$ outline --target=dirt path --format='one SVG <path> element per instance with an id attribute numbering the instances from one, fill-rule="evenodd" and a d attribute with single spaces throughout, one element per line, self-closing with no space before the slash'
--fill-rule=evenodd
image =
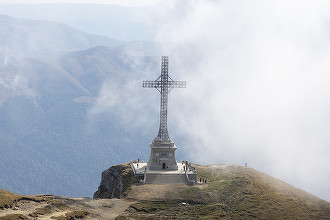
<path id="1" fill-rule="evenodd" d="M 27 200 L 23 200 L 18 202 L 15 207 L 11 208 L 0 210 L 0 219 L 6 219 L 6 215 L 22 215 L 30 219 L 50 219 L 53 217 L 65 216 L 66 214 L 71 212 L 75 210 L 81 211 L 87 211 L 89 214 L 83 219 L 113 219 L 124 212 L 130 205 L 134 203 L 125 199 L 100 199 L 96 200 L 87 198 L 78 198 L 58 197 L 54 197 L 54 199 L 49 201 L 44 201 L 38 202 Z M 36 217 L 29 216 L 29 214 L 33 213 L 41 209 L 50 209 L 50 213 L 41 214 Z M 61 209 L 51 204 L 51 202 L 59 204 L 66 207 L 65 209 Z"/>
<path id="2" fill-rule="evenodd" d="M 45 207 L 45 206 L 49 204 L 46 202 L 38 202 L 27 200 L 22 200 L 17 203 L 15 207 L 6 209 L 0 210 L 0 218 L 6 216 L 6 215 L 19 214 L 26 216 L 33 212 L 37 209 Z"/>
<path id="3" fill-rule="evenodd" d="M 125 199 L 100 199 L 94 200 L 96 199 L 82 198 L 72 198 L 60 197 L 56 197 L 56 199 L 58 199 L 64 204 L 68 206 L 73 209 L 80 210 L 84 210 L 90 213 L 86 218 L 87 219 L 112 219 L 123 213 L 130 205 L 134 203 Z"/>

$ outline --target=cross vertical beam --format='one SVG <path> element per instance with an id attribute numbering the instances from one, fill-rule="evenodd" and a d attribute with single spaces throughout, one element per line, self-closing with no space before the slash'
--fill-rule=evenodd
<path id="1" fill-rule="evenodd" d="M 160 115 L 160 125 L 158 135 L 159 138 L 164 141 L 170 141 L 170 140 L 167 127 L 167 114 L 168 94 L 168 59 L 167 55 L 162 57 L 161 74 L 161 96 Z"/>
<path id="2" fill-rule="evenodd" d="M 161 75 L 154 81 L 143 81 L 143 87 L 150 88 L 155 88 L 161 93 L 160 114 L 160 124 L 159 129 L 158 136 L 162 141 L 169 142 L 171 141 L 168 133 L 167 124 L 167 114 L 168 98 L 168 94 L 171 89 L 176 88 L 185 88 L 186 86 L 186 82 L 184 81 L 173 81 L 168 75 L 168 68 L 169 60 L 168 56 L 162 56 L 161 73 Z"/>

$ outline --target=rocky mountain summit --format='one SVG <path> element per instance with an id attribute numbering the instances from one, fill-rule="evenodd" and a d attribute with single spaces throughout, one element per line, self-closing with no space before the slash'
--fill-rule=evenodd
<path id="1" fill-rule="evenodd" d="M 111 167 L 103 172 L 100 186 L 94 195 L 94 199 L 84 198 L 72 198 L 49 195 L 31 196 L 24 196 L 0 190 L 0 219 L 125 219 L 330 219 L 330 203 L 320 199 L 315 196 L 251 168 L 232 165 L 213 165 L 205 166 L 195 165 L 198 177 L 208 181 L 192 186 L 181 184 L 162 185 L 150 184 L 140 184 L 139 178 L 135 178 L 129 164 L 122 164 Z"/>
<path id="2" fill-rule="evenodd" d="M 322 200 L 308 193 L 294 187 L 282 181 L 250 168 L 231 165 L 213 165 L 205 166 L 195 165 L 199 179 L 208 181 L 192 186 L 177 184 L 169 185 L 139 184 L 139 179 L 134 177 L 129 164 L 124 164 L 113 166 L 103 172 L 101 183 L 98 190 L 94 195 L 95 199 L 104 199 L 121 198 L 136 202 L 129 207 L 121 216 L 120 219 L 126 219 L 128 218 L 139 219 L 149 218 L 154 219 L 185 219 L 187 218 L 198 219 L 204 218 L 209 219 L 250 219 L 254 218 L 261 219 L 330 219 L 330 203 Z"/>

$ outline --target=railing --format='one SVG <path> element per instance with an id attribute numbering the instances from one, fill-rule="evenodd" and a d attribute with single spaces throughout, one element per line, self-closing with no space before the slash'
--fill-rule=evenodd
<path id="1" fill-rule="evenodd" d="M 187 172 L 185 172 L 186 177 L 189 183 L 192 183 L 190 184 L 195 185 L 196 184 L 195 180 L 190 180 L 190 179 Z"/>
<path id="2" fill-rule="evenodd" d="M 142 176 L 141 172 L 140 174 L 138 174 L 136 169 L 135 168 L 134 164 L 132 163 L 137 163 L 137 162 L 136 160 L 132 161 L 134 160 L 130 160 L 130 165 L 134 175 L 134 177 L 138 176 Z M 144 172 L 143 176 L 144 174 L 144 179 L 139 181 L 141 182 L 139 183 L 145 183 L 146 177 L 146 171 L 144 171 Z"/>
<path id="3" fill-rule="evenodd" d="M 194 168 L 189 161 L 182 161 L 182 163 L 184 163 L 186 168 L 185 170 L 185 174 L 187 179 L 189 183 L 194 185 L 196 184 L 195 180 L 191 180 L 189 177 L 188 172 L 189 171 L 196 175 L 196 172 Z"/>
<path id="4" fill-rule="evenodd" d="M 146 171 L 144 174 L 144 179 L 140 181 L 142 182 L 140 183 L 144 183 L 142 184 L 146 183 Z"/>
<path id="5" fill-rule="evenodd" d="M 196 173 L 195 168 L 193 167 L 189 161 L 182 161 L 183 164 L 184 162 L 186 169 L 186 171 L 192 171 L 195 175 Z"/>
<path id="6" fill-rule="evenodd" d="M 136 171 L 134 165 L 133 164 L 133 160 L 130 160 L 130 165 L 132 170 L 134 174 L 134 177 L 136 175 Z"/>

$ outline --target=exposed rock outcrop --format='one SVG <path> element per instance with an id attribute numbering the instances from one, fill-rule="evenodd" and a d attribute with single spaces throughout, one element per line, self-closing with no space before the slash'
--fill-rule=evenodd
<path id="1" fill-rule="evenodd" d="M 104 199 L 119 198 L 123 198 L 134 183 L 139 183 L 140 179 L 141 178 L 134 177 L 133 171 L 132 170 L 129 164 L 128 163 L 126 164 L 122 164 L 114 166 L 112 166 L 108 169 L 102 172 L 102 176 L 100 185 L 97 190 L 94 194 L 93 198 L 96 199 Z"/>

